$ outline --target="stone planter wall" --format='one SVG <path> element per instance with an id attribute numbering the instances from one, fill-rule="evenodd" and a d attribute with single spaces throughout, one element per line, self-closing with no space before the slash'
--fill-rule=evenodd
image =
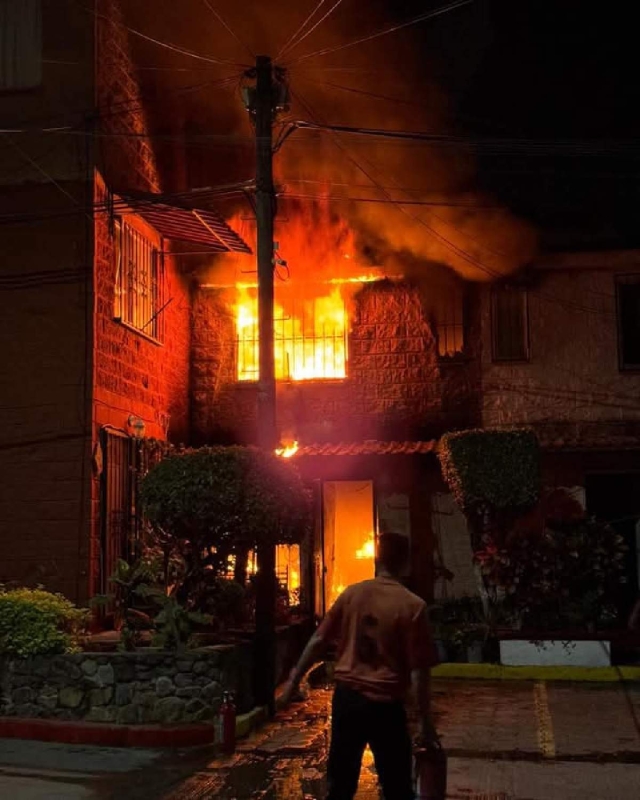
<path id="1" fill-rule="evenodd" d="M 254 706 L 251 691 L 251 649 L 244 645 L 222 645 L 174 654 L 153 649 L 145 649 L 130 653 L 89 653 L 0 660 L 0 715 L 8 716 L 125 724 L 172 724 L 213 721 L 224 690 L 235 692 L 237 709 L 241 714 Z"/>

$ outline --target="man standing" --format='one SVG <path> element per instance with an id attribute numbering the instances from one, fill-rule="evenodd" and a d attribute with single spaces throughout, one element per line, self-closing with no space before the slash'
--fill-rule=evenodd
<path id="1" fill-rule="evenodd" d="M 425 602 L 402 585 L 399 578 L 410 557 L 408 539 L 400 534 L 388 533 L 379 536 L 377 548 L 377 578 L 349 586 L 338 598 L 309 642 L 291 674 L 283 696 L 285 704 L 290 701 L 306 671 L 334 645 L 336 649 L 335 678 L 336 687 L 333 695 L 331 742 L 328 763 L 328 800 L 352 800 L 357 790 L 362 757 L 368 743 L 373 753 L 376 769 L 386 800 L 412 800 L 412 746 L 405 708 L 405 701 L 413 684 L 421 720 L 421 738 L 428 743 L 438 739 L 431 719 L 430 670 L 437 660 Z"/>

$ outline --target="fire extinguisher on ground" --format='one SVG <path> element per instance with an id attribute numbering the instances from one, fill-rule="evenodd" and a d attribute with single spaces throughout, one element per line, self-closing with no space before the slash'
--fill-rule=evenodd
<path id="1" fill-rule="evenodd" d="M 216 735 L 215 740 L 221 752 L 225 754 L 231 754 L 235 751 L 236 741 L 236 707 L 230 692 L 224 692 L 221 706 L 220 706 L 216 723 Z"/>
<path id="2" fill-rule="evenodd" d="M 436 741 L 427 747 L 418 746 L 414 751 L 414 791 L 416 800 L 446 800 L 447 790 L 447 756 L 440 742 Z"/>

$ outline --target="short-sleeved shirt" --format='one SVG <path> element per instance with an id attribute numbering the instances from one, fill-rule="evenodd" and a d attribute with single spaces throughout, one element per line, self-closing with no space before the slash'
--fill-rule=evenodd
<path id="1" fill-rule="evenodd" d="M 349 586 L 338 598 L 318 628 L 317 634 L 324 642 L 336 645 L 335 680 L 356 690 L 371 699 L 381 701 L 392 701 L 404 698 L 410 686 L 411 672 L 416 669 L 433 667 L 438 661 L 428 619 L 426 603 L 393 578 L 378 577 Z"/>

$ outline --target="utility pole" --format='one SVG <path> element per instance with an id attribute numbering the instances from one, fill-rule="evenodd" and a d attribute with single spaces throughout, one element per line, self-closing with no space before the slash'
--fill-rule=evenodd
<path id="1" fill-rule="evenodd" d="M 274 220 L 275 200 L 272 165 L 273 155 L 272 131 L 274 117 L 282 99 L 278 84 L 274 80 L 274 72 L 270 56 L 257 56 L 255 71 L 255 88 L 247 91 L 247 104 L 254 119 L 256 143 L 256 192 L 259 370 L 257 406 L 258 439 L 260 448 L 273 453 L 278 443 L 276 415 L 276 398 L 274 344 Z M 266 706 L 271 717 L 275 712 L 276 652 L 276 637 L 275 622 L 277 589 L 275 544 L 265 542 L 257 547 L 256 604 L 256 626 L 254 660 L 254 682 L 257 704 Z"/>

